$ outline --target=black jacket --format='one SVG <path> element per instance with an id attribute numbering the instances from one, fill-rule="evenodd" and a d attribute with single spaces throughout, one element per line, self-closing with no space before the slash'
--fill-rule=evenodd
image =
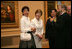
<path id="1" fill-rule="evenodd" d="M 54 24 L 55 24 L 54 20 L 53 22 L 50 22 L 50 19 L 48 19 L 46 24 L 45 35 L 46 40 L 47 39 L 54 38 L 56 36 L 56 32 Z"/>
<path id="2" fill-rule="evenodd" d="M 58 18 L 57 16 L 57 22 L 55 24 L 55 29 L 57 30 L 56 35 L 56 48 L 71 48 L 71 35 L 70 37 L 71 31 L 71 15 L 70 17 L 67 13 L 63 13 L 65 14 L 59 16 Z"/>

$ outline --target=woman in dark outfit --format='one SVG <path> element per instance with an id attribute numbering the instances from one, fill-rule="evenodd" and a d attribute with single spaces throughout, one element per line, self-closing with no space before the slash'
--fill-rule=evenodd
<path id="1" fill-rule="evenodd" d="M 30 20 L 28 16 L 29 12 L 29 8 L 26 6 L 25 5 L 22 9 L 23 16 L 22 17 L 20 21 L 21 32 L 20 37 L 20 43 L 19 48 L 36 48 L 33 35 L 31 34 L 36 31 L 36 29 L 31 27 L 30 26 Z M 29 37 L 27 38 L 26 38 L 24 37 Z M 32 38 L 28 38 L 30 37 Z M 28 36 L 28 35 L 29 35 L 30 36 Z M 26 36 L 26 35 L 27 35 L 27 36 Z"/>
<path id="2" fill-rule="evenodd" d="M 46 26 L 45 39 L 48 40 L 49 40 L 50 49 L 51 48 L 55 48 L 55 40 L 56 32 L 54 24 L 55 24 L 56 20 L 56 11 L 57 13 L 56 9 L 52 9 L 54 10 L 51 10 L 51 17 L 49 17 L 49 19 L 47 21 Z"/>

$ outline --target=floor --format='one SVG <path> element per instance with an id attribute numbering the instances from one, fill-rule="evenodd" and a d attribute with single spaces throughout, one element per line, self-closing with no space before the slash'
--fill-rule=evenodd
<path id="1" fill-rule="evenodd" d="M 42 40 L 42 48 L 49 48 L 49 41 L 46 41 L 44 37 Z"/>

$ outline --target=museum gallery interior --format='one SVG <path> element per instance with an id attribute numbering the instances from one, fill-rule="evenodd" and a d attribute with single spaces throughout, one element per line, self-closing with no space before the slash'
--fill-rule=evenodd
<path id="1" fill-rule="evenodd" d="M 28 15 L 31 21 L 33 19 L 35 15 L 35 11 L 38 9 L 41 9 L 42 10 L 42 14 L 41 18 L 43 21 L 43 26 L 44 26 L 43 28 L 44 32 L 43 30 L 44 35 L 43 33 L 42 43 L 41 41 L 42 48 L 50 48 L 49 44 L 49 40 L 47 41 L 46 42 L 45 35 L 45 29 L 47 28 L 45 28 L 48 17 L 49 19 L 49 14 L 51 14 L 47 11 L 50 11 L 52 9 L 56 9 L 56 11 L 59 7 L 58 6 L 62 5 L 71 6 L 71 1 L 1 1 L 1 48 L 19 48 L 20 40 L 20 35 L 21 31 L 20 24 L 20 20 L 22 16 L 22 11 L 21 11 L 24 6 L 30 7 L 29 8 L 29 15 Z M 9 11 L 10 10 L 12 11 Z"/>

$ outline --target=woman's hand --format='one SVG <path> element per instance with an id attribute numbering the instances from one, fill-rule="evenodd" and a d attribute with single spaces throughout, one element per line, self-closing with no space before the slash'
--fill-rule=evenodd
<path id="1" fill-rule="evenodd" d="M 32 28 L 30 29 L 34 32 L 36 32 L 36 28 Z"/>
<path id="2" fill-rule="evenodd" d="M 44 37 L 42 35 L 38 34 L 35 34 L 41 39 Z"/>

